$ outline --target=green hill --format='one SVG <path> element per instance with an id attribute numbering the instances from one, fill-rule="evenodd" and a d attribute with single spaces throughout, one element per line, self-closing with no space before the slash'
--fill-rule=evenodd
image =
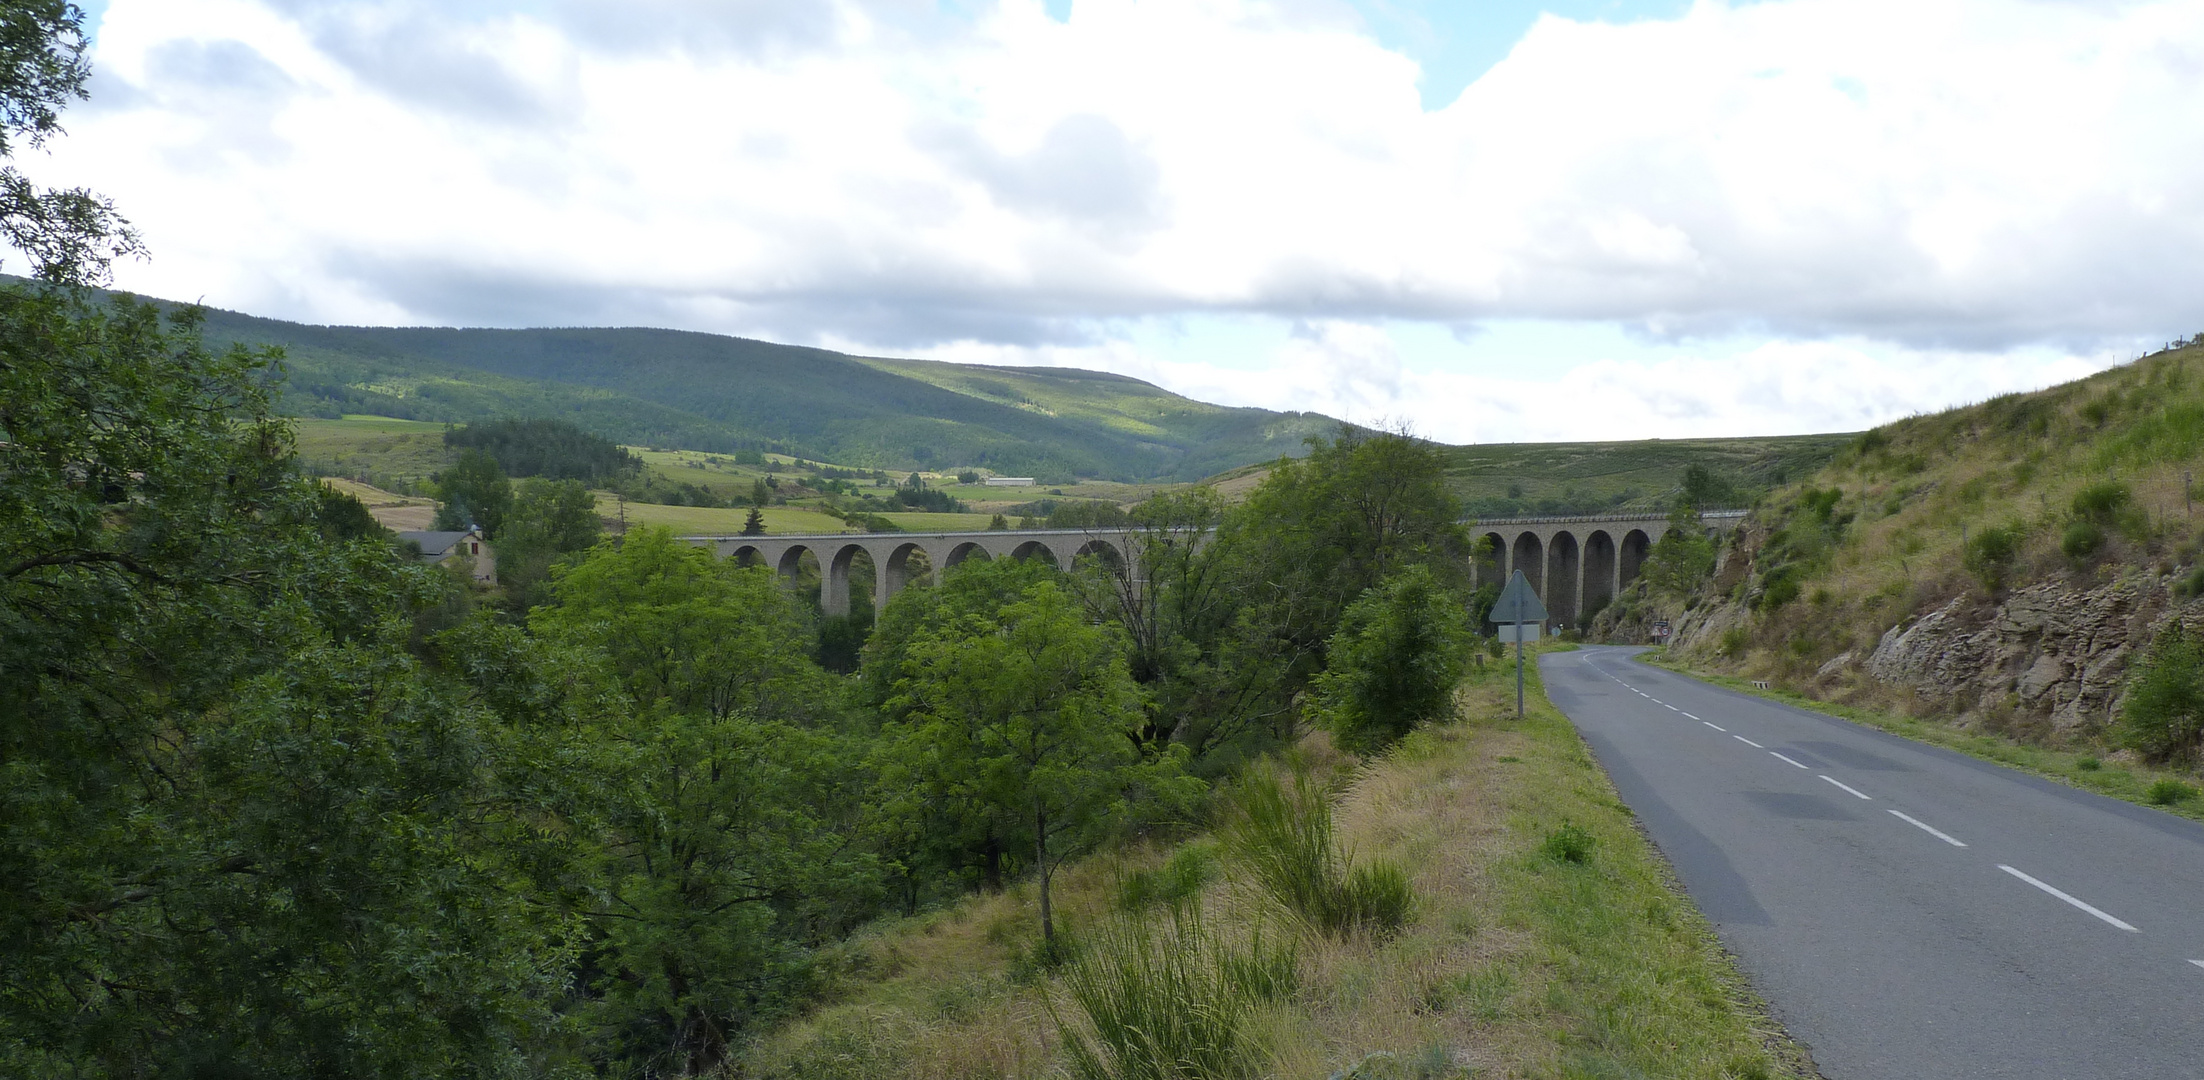
<path id="1" fill-rule="evenodd" d="M 2131 745 L 2118 727 L 2138 666 L 2151 667 L 2164 635 L 2204 626 L 2204 506 L 2196 505 L 2191 480 L 2204 464 L 2204 337 L 2076 382 L 1899 421 L 1856 436 L 1827 466 L 1769 494 L 1731 538 L 1714 573 L 1688 596 L 1636 591 L 1620 599 L 1594 631 L 1640 640 L 1649 619 L 1673 620 L 1678 654 L 1691 663 L 1863 709 L 1882 709 L 2104 754 Z M 2146 747 L 2145 757 L 2180 757 L 2193 747 Z"/>
<path id="2" fill-rule="evenodd" d="M 1480 517 L 1597 513 L 1624 510 L 1656 510 L 1666 505 L 1680 489 L 1686 468 L 1696 465 L 1708 469 L 1732 494 L 1722 501 L 1742 507 L 1767 490 L 1814 473 L 1855 437 L 1847 433 L 1794 436 L 1618 442 L 1486 444 L 1449 447 L 1449 483 L 1470 514 Z"/>
<path id="3" fill-rule="evenodd" d="M 1006 368 L 873 358 L 703 333 L 639 328 L 522 330 L 313 326 L 210 309 L 205 334 L 213 344 L 280 345 L 288 356 L 287 410 L 307 417 L 367 414 L 452 423 L 507 416 L 559 416 L 624 443 L 722 452 L 753 448 L 864 467 L 900 470 L 975 467 L 1062 483 L 1078 476 L 1131 480 L 1194 480 L 1231 467 L 1301 452 L 1303 438 L 1336 426 L 1322 415 L 1205 405 L 1128 377 L 1072 369 Z"/>

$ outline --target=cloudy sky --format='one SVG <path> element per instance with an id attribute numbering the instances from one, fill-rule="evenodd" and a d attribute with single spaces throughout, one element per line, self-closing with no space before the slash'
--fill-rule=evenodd
<path id="1" fill-rule="evenodd" d="M 31 173 L 105 191 L 141 226 L 155 258 L 117 270 L 123 288 L 302 321 L 387 324 L 675 326 L 896 356 L 1113 369 L 1204 399 L 1399 422 L 1452 442 L 1834 431 L 2083 375 L 2204 325 L 2204 0 L 620 0 L 94 0 L 94 93 Z"/>

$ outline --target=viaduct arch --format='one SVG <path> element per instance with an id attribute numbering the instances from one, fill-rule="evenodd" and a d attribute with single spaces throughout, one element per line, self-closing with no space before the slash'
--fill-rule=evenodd
<path id="1" fill-rule="evenodd" d="M 875 602 L 880 605 L 920 578 L 938 584 L 940 571 L 969 559 L 1038 558 L 1067 570 L 1080 558 L 1099 558 L 1122 568 L 1137 549 L 1132 530 L 1014 530 L 1010 531 L 939 533 L 867 533 L 771 536 L 683 536 L 682 541 L 713 550 L 718 557 L 773 567 L 789 582 L 797 579 L 805 554 L 816 560 L 821 574 L 821 607 L 827 615 L 847 615 L 850 605 L 852 576 L 861 572 L 860 561 L 870 564 Z"/>
<path id="2" fill-rule="evenodd" d="M 1482 542 L 1471 569 L 1476 583 L 1503 582 L 1519 568 L 1544 601 L 1552 621 L 1572 626 L 1616 597 L 1639 576 L 1652 545 L 1671 530 L 1668 517 L 1598 516 L 1565 516 L 1485 520 L 1474 524 L 1472 536 Z M 1701 515 L 1701 522 L 1710 538 L 1734 529 L 1746 511 L 1710 511 Z"/>

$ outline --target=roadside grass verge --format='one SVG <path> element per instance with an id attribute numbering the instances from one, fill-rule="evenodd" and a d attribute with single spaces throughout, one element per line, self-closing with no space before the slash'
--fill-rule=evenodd
<path id="1" fill-rule="evenodd" d="M 1184 976 L 1231 1014 L 1230 1032 L 1169 1031 L 1171 1044 L 1230 1042 L 1233 1052 L 1216 1073 L 1280 1077 L 1766 1078 L 1814 1076 L 1803 1054 L 1776 1028 L 1565 719 L 1547 701 L 1531 669 L 1527 718 L 1514 719 L 1512 673 L 1501 663 L 1474 669 L 1457 694 L 1461 720 L 1415 732 L 1382 758 L 1359 762 L 1314 735 L 1293 752 L 1334 798 L 1333 840 L 1349 866 L 1385 862 L 1406 869 L 1413 897 L 1398 928 L 1354 927 L 1335 934 L 1286 918 L 1230 845 L 1206 839 L 1129 845 L 1068 867 L 1058 876 L 1057 910 L 1073 944 L 1064 960 L 1039 955 L 1032 888 L 1024 885 L 870 928 L 842 952 L 846 972 L 835 1000 L 750 1046 L 738 1065 L 742 1076 L 789 1078 L 895 1076 L 930 1078 L 1171 1075 L 1112 1063 L 1144 1061 L 1125 1020 L 1171 1000 L 1143 998 L 1144 966 L 1169 971 L 1160 944 L 1199 938 Z M 1093 1056 L 1067 1050 L 1065 1031 Z M 1082 1002 L 1112 1002 L 1098 1018 Z M 1290 980 L 1277 961 L 1290 946 Z"/>
<path id="2" fill-rule="evenodd" d="M 2204 794 L 2180 794 L 2200 787 L 2198 775 L 2140 763 L 2107 747 L 2087 746 L 2060 748 L 2025 742 L 2004 734 L 1965 729 L 1948 722 L 1823 701 L 1779 686 L 1761 690 L 1749 681 L 1692 668 L 1655 649 L 1639 654 L 1638 659 L 1724 688 L 1840 718 L 1920 742 L 1949 749 L 2084 790 L 2204 822 Z"/>

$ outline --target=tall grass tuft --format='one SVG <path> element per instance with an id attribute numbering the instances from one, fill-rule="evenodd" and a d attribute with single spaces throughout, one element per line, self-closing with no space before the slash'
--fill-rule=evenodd
<path id="1" fill-rule="evenodd" d="M 1267 942 L 1258 929 L 1243 946 L 1230 943 L 1204 924 L 1197 906 L 1174 909 L 1166 922 L 1139 917 L 1116 921 L 1093 934 L 1086 951 L 1064 971 L 1063 992 L 1078 1014 L 1069 1019 L 1054 996 L 1048 1000 L 1049 1011 L 1063 1034 L 1072 1075 L 1083 1080 L 1228 1080 L 1258 1073 L 1247 1022 L 1260 1005 L 1289 997 L 1297 987 L 1297 955 L 1289 941 Z"/>
<path id="2" fill-rule="evenodd" d="M 1265 893 L 1306 924 L 1327 934 L 1344 935 L 1359 926 L 1387 934 L 1406 924 L 1415 900 L 1406 872 L 1394 863 L 1373 862 L 1354 868 L 1336 844 L 1331 802 L 1303 764 L 1292 768 L 1290 786 L 1268 770 L 1250 770 L 1233 788 L 1236 812 L 1223 831 L 1224 844 Z"/>

